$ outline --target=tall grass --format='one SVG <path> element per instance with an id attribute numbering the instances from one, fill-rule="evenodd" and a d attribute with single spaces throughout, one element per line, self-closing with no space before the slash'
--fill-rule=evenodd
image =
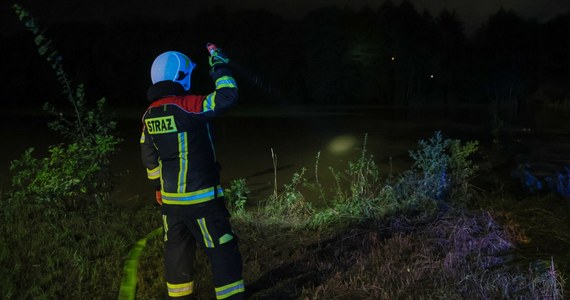
<path id="1" fill-rule="evenodd" d="M 503 227 L 492 213 L 465 210 L 466 203 L 477 199 L 469 182 L 478 169 L 470 157 L 477 151 L 478 143 L 446 139 L 437 131 L 431 139 L 419 141 L 417 150 L 410 151 L 413 167 L 395 179 L 381 178 L 380 171 L 365 146 L 356 162 L 349 162 L 345 171 L 331 171 L 337 183 L 333 188 L 332 199 L 323 206 L 315 206 L 302 195 L 307 188 L 321 188 L 316 179 L 312 182 L 305 178 L 306 170 L 295 173 L 290 183 L 283 186 L 282 192 L 269 198 L 258 211 L 250 211 L 248 220 L 238 219 L 249 235 L 242 239 L 242 248 L 246 248 L 256 259 L 246 262 L 246 273 L 250 276 L 253 298 L 321 299 L 328 298 L 387 299 L 404 298 L 422 299 L 443 298 L 533 298 L 563 299 L 565 280 L 552 259 L 547 265 L 536 260 L 530 267 L 515 256 L 516 245 L 524 234 L 519 227 Z M 260 235 L 268 239 L 259 244 Z M 297 287 L 297 292 L 290 291 L 291 285 Z M 270 269 L 260 270 L 260 264 Z M 275 259 L 262 258 L 263 254 Z M 286 261 L 280 264 L 274 261 Z"/>

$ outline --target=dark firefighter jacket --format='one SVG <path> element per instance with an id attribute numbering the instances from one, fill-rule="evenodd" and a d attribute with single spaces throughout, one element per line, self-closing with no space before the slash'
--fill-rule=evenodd
<path id="1" fill-rule="evenodd" d="M 219 69 L 211 75 L 215 83 L 215 91 L 207 96 L 186 94 L 180 85 L 171 81 L 158 82 L 150 87 L 147 96 L 151 103 L 143 116 L 143 128 L 140 141 L 142 160 L 147 170 L 148 179 L 160 181 L 163 204 L 163 211 L 170 211 L 178 207 L 204 203 L 215 199 L 223 195 L 223 191 L 219 183 L 219 166 L 216 160 L 215 149 L 209 122 L 212 117 L 236 103 L 238 95 L 236 83 L 230 72 L 226 69 Z"/>

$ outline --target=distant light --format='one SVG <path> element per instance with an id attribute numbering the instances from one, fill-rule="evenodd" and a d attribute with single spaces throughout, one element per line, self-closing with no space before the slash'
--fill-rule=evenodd
<path id="1" fill-rule="evenodd" d="M 393 56 L 391 58 L 392 61 L 395 61 L 396 58 Z"/>
<path id="2" fill-rule="evenodd" d="M 352 136 L 348 135 L 344 135 L 340 136 L 337 136 L 329 143 L 328 150 L 334 154 L 342 154 L 347 152 L 353 149 L 355 144 L 356 144 L 356 138 Z"/>
<path id="3" fill-rule="evenodd" d="M 434 76 L 433 73 L 432 75 L 431 73 L 430 78 L 432 78 L 433 80 Z"/>

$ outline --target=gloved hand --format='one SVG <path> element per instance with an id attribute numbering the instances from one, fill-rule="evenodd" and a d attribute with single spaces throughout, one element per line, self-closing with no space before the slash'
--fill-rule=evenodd
<path id="1" fill-rule="evenodd" d="M 162 197 L 160 189 L 159 191 L 158 189 L 155 193 L 156 200 L 159 205 L 162 206 L 163 202 L 162 201 Z"/>
<path id="2" fill-rule="evenodd" d="M 230 61 L 222 51 L 222 50 L 218 48 L 213 44 L 209 43 L 208 45 L 207 43 L 207 48 L 210 54 L 209 61 L 209 63 L 211 67 L 211 72 L 215 72 L 217 68 L 227 65 Z"/>

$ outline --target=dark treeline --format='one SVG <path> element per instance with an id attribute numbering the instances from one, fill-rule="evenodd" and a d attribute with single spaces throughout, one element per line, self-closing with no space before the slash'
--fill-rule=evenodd
<path id="1" fill-rule="evenodd" d="M 570 13 L 543 23 L 525 20 L 512 11 L 502 9 L 494 14 L 471 37 L 466 35 L 462 21 L 453 11 L 443 11 L 435 16 L 416 10 L 408 1 L 396 6 L 388 1 L 377 9 L 365 8 L 358 11 L 338 8 L 326 8 L 313 11 L 301 19 L 287 19 L 262 10 L 229 12 L 219 8 L 201 12 L 191 19 L 166 22 L 138 17 L 131 17 L 103 24 L 84 23 L 43 25 L 64 56 L 65 66 L 77 80 L 86 84 L 89 93 L 95 97 L 108 96 L 110 103 L 123 104 L 144 103 L 146 89 L 150 83 L 149 69 L 154 57 L 164 51 L 174 49 L 188 54 L 199 66 L 193 75 L 194 92 L 206 93 L 213 88 L 207 77 L 207 54 L 203 46 L 209 41 L 217 42 L 240 67 L 237 71 L 243 101 L 267 101 L 279 103 L 318 104 L 365 104 L 407 106 L 427 105 L 484 104 L 498 107 L 507 106 L 516 114 L 525 114 L 542 102 L 567 101 L 570 96 Z M 47 64 L 38 57 L 30 34 L 26 32 L 9 38 L 1 47 L 3 63 L 2 82 L 6 84 L 8 95 L 38 103 L 58 97 L 58 88 Z"/>

